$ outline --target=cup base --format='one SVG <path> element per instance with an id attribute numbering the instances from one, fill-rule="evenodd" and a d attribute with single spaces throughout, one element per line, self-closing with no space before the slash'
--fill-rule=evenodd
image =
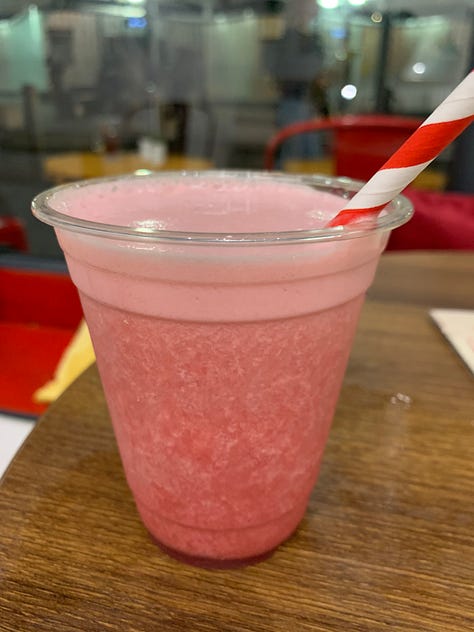
<path id="1" fill-rule="evenodd" d="M 193 566 L 210 570 L 230 570 L 237 569 L 257 564 L 270 558 L 279 547 L 277 546 L 268 551 L 261 554 L 250 557 L 239 559 L 215 559 L 188 555 L 170 547 L 162 543 L 149 532 L 150 539 L 166 554 L 170 557 L 182 563 Z"/>
<path id="2" fill-rule="evenodd" d="M 307 502 L 306 497 L 290 511 L 263 524 L 231 529 L 206 529 L 180 524 L 153 511 L 135 497 L 137 508 L 143 523 L 153 541 L 165 552 L 174 558 L 191 565 L 209 568 L 234 568 L 254 564 L 268 558 L 284 542 L 294 533 L 305 513 Z"/>

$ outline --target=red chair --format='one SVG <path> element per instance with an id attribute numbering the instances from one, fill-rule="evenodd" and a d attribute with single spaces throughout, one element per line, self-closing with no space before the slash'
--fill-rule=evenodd
<path id="1" fill-rule="evenodd" d="M 292 124 L 282 129 L 269 140 L 265 153 L 265 167 L 269 170 L 273 170 L 278 149 L 285 140 L 297 134 L 318 131 L 331 130 L 333 134 L 334 175 L 345 176 L 367 181 L 387 160 L 421 123 L 420 119 L 387 115 L 349 115 L 324 119 L 313 119 Z M 388 245 L 388 249 L 433 250 L 474 250 L 474 195 L 450 193 L 444 193 L 437 191 L 416 191 L 410 186 L 405 193 L 414 204 L 415 214 L 407 224 L 393 232 Z M 309 170 L 305 168 L 305 173 L 311 172 L 312 162 Z M 314 172 L 319 168 L 315 161 Z"/>
<path id="2" fill-rule="evenodd" d="M 275 166 L 275 161 L 278 149 L 284 141 L 295 135 L 310 132 L 329 130 L 333 132 L 332 152 L 334 156 L 335 166 L 335 175 L 345 176 L 365 180 L 372 176 L 421 123 L 421 119 L 388 115 L 348 115 L 323 119 L 316 118 L 291 124 L 283 128 L 272 137 L 266 146 L 265 155 L 265 169 L 272 170 Z"/>
<path id="3" fill-rule="evenodd" d="M 11 216 L 3 215 L 5 216 L 0 216 L 0 248 L 4 248 L 25 252 L 28 250 L 27 240 L 24 228 L 20 221 Z"/>
<path id="4" fill-rule="evenodd" d="M 388 243 L 387 250 L 457 250 L 474 251 L 474 195 L 470 194 L 450 192 L 442 193 L 434 191 L 426 191 L 416 190 L 409 187 L 403 193 L 412 201 L 415 211 L 414 216 L 409 222 L 392 232 Z"/>

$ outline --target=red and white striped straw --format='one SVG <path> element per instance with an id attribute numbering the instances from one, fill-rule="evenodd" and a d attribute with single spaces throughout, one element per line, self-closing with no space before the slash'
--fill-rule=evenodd
<path id="1" fill-rule="evenodd" d="M 364 216 L 377 214 L 422 172 L 474 119 L 474 71 L 472 71 L 434 111 L 380 169 L 355 195 L 339 214 L 330 222 L 330 226 L 341 226 Z"/>

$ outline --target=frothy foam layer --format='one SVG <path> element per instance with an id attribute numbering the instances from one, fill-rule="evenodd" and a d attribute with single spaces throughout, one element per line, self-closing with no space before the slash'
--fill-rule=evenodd
<path id="1" fill-rule="evenodd" d="M 184 239 L 164 241 L 155 238 L 136 240 L 120 236 L 112 238 L 94 233 L 78 232 L 58 228 L 57 233 L 75 283 L 83 294 L 99 302 L 127 311 L 160 318 L 205 322 L 253 321 L 291 317 L 321 311 L 346 302 L 364 293 L 372 278 L 387 236 L 376 232 L 355 239 L 283 244 L 277 240 L 261 243 L 227 245 L 226 239 L 203 244 Z M 336 213 L 344 199 L 282 177 L 257 174 L 209 174 L 170 174 L 96 182 L 55 192 L 50 203 L 58 210 L 76 217 L 121 226 L 139 225 L 148 235 L 157 226 L 170 230 L 232 234 L 250 232 L 317 229 Z"/>
<path id="2" fill-rule="evenodd" d="M 152 232 L 159 230 L 230 233 L 249 232 L 271 232 L 316 229 L 325 227 L 343 206 L 343 199 L 329 193 L 318 191 L 307 185 L 284 182 L 267 181 L 262 177 L 223 175 L 180 175 L 173 177 L 145 179 L 139 178 L 114 182 L 102 182 L 84 187 L 56 192 L 51 204 L 59 211 L 70 216 L 102 223 L 134 227 L 145 232 Z"/>

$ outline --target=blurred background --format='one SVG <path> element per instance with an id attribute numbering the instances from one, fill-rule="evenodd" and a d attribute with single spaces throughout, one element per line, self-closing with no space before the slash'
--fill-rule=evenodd
<path id="1" fill-rule="evenodd" d="M 38 257 L 61 258 L 52 230 L 31 218 L 30 205 L 33 195 L 54 184 L 90 177 L 153 169 L 264 168 L 266 146 L 279 129 L 297 120 L 367 114 L 425 118 L 473 66 L 474 0 L 174 0 L 39 0 L 35 3 L 18 0 L 0 0 L 0 224 L 12 238 L 2 248 L 16 247 Z M 333 171 L 331 132 L 295 138 L 279 148 L 275 159 L 278 169 Z M 473 182 L 465 168 L 467 155 L 474 150 L 469 130 L 459 142 L 441 155 L 423 184 L 427 189 L 472 191 Z M 19 224 L 24 235 L 14 233 Z"/>

